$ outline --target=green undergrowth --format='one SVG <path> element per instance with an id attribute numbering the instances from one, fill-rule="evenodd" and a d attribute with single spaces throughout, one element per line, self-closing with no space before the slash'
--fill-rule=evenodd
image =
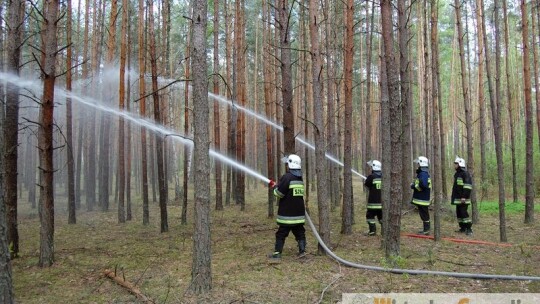
<path id="1" fill-rule="evenodd" d="M 142 225 L 142 208 L 135 198 L 133 209 L 134 220 L 121 224 L 117 223 L 117 213 L 112 202 L 110 211 L 78 212 L 76 225 L 68 225 L 64 202 L 56 200 L 55 265 L 43 269 L 36 266 L 39 258 L 39 221 L 36 211 L 21 203 L 19 220 L 21 256 L 13 261 L 13 276 L 17 303 L 140 303 L 139 299 L 104 275 L 107 268 L 134 285 L 155 303 L 317 303 L 336 303 L 344 293 L 408 292 L 540 292 L 540 282 L 460 279 L 448 277 L 417 275 L 400 275 L 345 267 L 328 257 L 317 253 L 316 240 L 307 226 L 308 256 L 303 259 L 296 258 L 296 243 L 292 234 L 287 238 L 281 264 L 269 264 L 266 255 L 272 251 L 276 226 L 273 219 L 267 217 L 266 188 L 260 186 L 247 192 L 245 212 L 236 205 L 225 206 L 225 211 L 212 211 L 212 291 L 204 295 L 194 295 L 190 291 L 192 256 L 192 200 L 187 225 L 180 224 L 181 207 L 176 204 L 168 205 L 169 232 L 159 233 L 159 209 L 156 203 L 151 203 L 150 225 Z M 504 247 L 497 244 L 499 240 L 498 215 L 482 210 L 480 223 L 473 226 L 474 234 L 470 239 L 488 241 L 496 244 L 488 245 L 457 243 L 446 240 L 439 242 L 405 236 L 418 230 L 422 226 L 418 214 L 412 209 L 404 210 L 399 258 L 393 261 L 387 260 L 381 247 L 380 226 L 376 237 L 366 237 L 365 208 L 362 195 L 358 195 L 355 204 L 355 224 L 351 235 L 340 235 L 340 211 L 338 207 L 331 214 L 331 247 L 338 256 L 355 263 L 386 268 L 395 267 L 456 272 L 527 275 L 540 276 L 540 268 L 533 266 L 540 264 L 538 224 L 524 225 L 522 213 L 507 212 L 507 237 L 511 247 Z M 441 234 L 448 238 L 466 238 L 454 231 L 458 224 L 452 216 L 444 216 L 441 223 Z M 311 217 L 318 224 L 317 206 L 313 196 L 310 203 Z"/>

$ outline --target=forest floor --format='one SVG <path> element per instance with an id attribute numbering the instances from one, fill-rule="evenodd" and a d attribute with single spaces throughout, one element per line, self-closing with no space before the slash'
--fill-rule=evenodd
<path id="1" fill-rule="evenodd" d="M 258 185 L 246 193 L 246 210 L 242 212 L 237 205 L 226 206 L 224 211 L 212 211 L 212 291 L 202 296 L 196 296 L 190 292 L 192 256 L 192 213 L 188 212 L 188 225 L 180 225 L 181 207 L 176 203 L 168 205 L 169 233 L 159 233 L 159 209 L 156 202 L 151 204 L 151 225 L 142 226 L 142 208 L 137 201 L 133 207 L 133 220 L 123 224 L 117 223 L 117 213 L 113 202 L 109 212 L 79 210 L 76 225 L 68 225 L 64 198 L 56 198 L 55 263 L 52 267 L 42 269 L 37 266 L 39 255 L 39 221 L 37 209 L 31 209 L 21 199 L 19 215 L 20 257 L 12 261 L 16 303 L 141 303 L 140 299 L 104 275 L 105 269 L 116 271 L 116 275 L 133 284 L 154 303 L 335 303 L 341 300 L 343 293 L 452 293 L 540 293 L 540 281 L 486 280 L 427 275 L 404 275 L 350 268 L 341 265 L 327 256 L 317 254 L 316 241 L 307 224 L 308 255 L 301 260 L 296 257 L 297 248 L 292 233 L 287 239 L 281 264 L 268 264 L 267 255 L 273 250 L 275 226 L 275 220 L 267 218 L 266 188 Z M 440 242 L 405 236 L 401 236 L 401 257 L 398 264 L 399 268 L 490 274 L 540 276 L 540 224 L 523 225 L 523 213 L 506 212 L 508 246 L 459 243 L 444 240 Z M 356 223 L 350 235 L 340 235 L 340 208 L 332 212 L 332 248 L 338 256 L 355 263 L 374 266 L 388 267 L 381 246 L 380 227 L 376 237 L 366 237 L 364 194 L 358 194 L 355 200 Z M 490 210 L 486 204 L 485 211 L 481 203 L 480 223 L 474 226 L 474 235 L 468 237 L 455 232 L 457 225 L 449 204 L 441 220 L 441 230 L 443 237 L 485 241 L 497 243 L 499 239 L 499 214 Z M 416 211 L 405 208 L 402 223 L 402 233 L 415 233 L 422 224 Z M 311 217 L 317 226 L 317 204 L 310 203 Z"/>

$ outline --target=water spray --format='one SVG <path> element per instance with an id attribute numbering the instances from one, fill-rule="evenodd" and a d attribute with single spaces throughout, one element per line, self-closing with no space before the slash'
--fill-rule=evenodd
<path id="1" fill-rule="evenodd" d="M 540 281 L 540 277 L 532 276 L 496 275 L 473 273 L 445 272 L 441 271 L 418 270 L 389 268 L 365 265 L 354 263 L 341 258 L 331 251 L 323 241 L 317 231 L 308 213 L 306 212 L 306 219 L 314 235 L 321 246 L 329 256 L 346 266 L 354 268 L 393 273 L 398 274 L 427 275 L 436 275 L 463 278 L 480 279 L 520 280 L 527 281 Z M 91 98 L 82 97 L 61 88 L 55 88 L 55 93 L 58 92 L 60 96 L 71 99 L 111 114 L 117 115 L 160 134 L 177 139 L 182 143 L 193 147 L 193 140 L 189 138 L 175 133 L 171 130 L 163 126 L 161 126 L 137 116 L 131 113 L 108 107 Z M 271 180 L 256 171 L 229 158 L 211 149 L 210 148 L 209 155 L 215 158 L 239 169 L 250 175 L 267 183 Z M 39 89 L 41 85 L 40 82 L 24 80 L 17 76 L 0 72 L 0 79 L 13 83 L 20 87 Z"/>

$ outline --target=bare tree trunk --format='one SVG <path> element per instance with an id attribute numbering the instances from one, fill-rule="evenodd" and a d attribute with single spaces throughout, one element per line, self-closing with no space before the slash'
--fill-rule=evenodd
<path id="1" fill-rule="evenodd" d="M 126 203 L 126 221 L 131 221 L 132 219 L 131 187 L 132 158 L 132 140 L 131 123 L 129 120 L 127 123 L 127 128 L 126 145 L 127 149 L 125 154 L 126 158 L 126 169 L 125 167 L 126 175 L 125 189 Z M 127 85 L 126 94 L 127 97 L 126 110 L 129 114 L 130 111 L 131 89 L 131 73 L 128 73 L 127 78 L 126 87 Z M 131 43 L 127 45 L 127 70 L 131 72 Z M 128 22 L 127 37 L 126 37 L 129 42 L 132 37 L 131 26 Z M 131 11 L 128 7 L 128 20 L 131 16 Z"/>
<path id="2" fill-rule="evenodd" d="M 371 11 L 369 25 L 369 29 L 367 40 L 367 52 L 366 75 L 366 98 L 365 102 L 366 106 L 366 115 L 365 120 L 366 122 L 365 139 L 366 144 L 365 145 L 364 157 L 362 166 L 365 167 L 366 162 L 376 157 L 373 155 L 371 134 L 373 129 L 372 126 L 371 103 L 372 95 L 372 58 L 373 44 L 372 46 L 374 27 L 375 3 L 371 2 L 366 2 L 366 15 L 368 15 L 368 3 L 372 4 L 371 5 Z"/>
<path id="3" fill-rule="evenodd" d="M 44 16 L 42 43 L 43 60 L 42 65 L 43 92 L 39 118 L 38 141 L 40 160 L 40 197 L 39 204 L 40 226 L 40 246 L 39 267 L 50 267 L 54 262 L 54 186 L 53 176 L 54 174 L 53 153 L 54 149 L 53 135 L 54 113 L 55 69 L 57 49 L 57 22 L 59 6 L 58 0 L 50 0 L 45 3 L 43 16 Z"/>
<path id="4" fill-rule="evenodd" d="M 271 42 L 269 39 L 272 35 L 268 22 L 263 22 L 263 66 L 264 88 L 265 112 L 267 117 L 272 117 L 272 101 L 273 101 L 271 93 L 271 75 L 272 71 L 270 65 L 270 59 L 269 55 L 271 50 L 270 48 Z M 268 177 L 271 179 L 275 179 L 275 171 L 273 143 L 272 139 L 273 135 L 272 127 L 270 125 L 266 125 L 266 149 L 267 165 Z M 275 197 L 273 194 L 273 189 L 269 187 L 267 193 L 268 212 L 267 214 L 268 218 L 273 218 L 274 214 L 274 205 Z M 270 17 L 268 3 L 264 0 L 263 1 L 263 20 L 268 21 Z"/>
<path id="5" fill-rule="evenodd" d="M 408 1 L 402 0 L 398 0 L 399 45 L 400 55 L 400 63 L 399 61 L 401 84 L 401 94 L 403 134 L 402 169 L 402 189 L 408 189 L 411 175 L 413 175 L 412 146 L 411 142 L 412 140 L 412 110 L 413 108 L 411 94 L 411 84 L 410 69 L 411 63 L 409 53 L 409 27 L 408 22 L 410 7 L 407 9 Z M 401 204 L 409 203 L 410 195 L 409 191 L 402 191 Z"/>
<path id="6" fill-rule="evenodd" d="M 207 5 L 207 0 L 195 0 L 193 8 L 193 44 L 192 51 L 193 91 L 194 145 L 194 182 L 199 189 L 195 192 L 195 204 L 193 257 L 191 289 L 198 294 L 207 292 L 212 288 L 211 265 L 211 255 L 210 188 L 209 177 L 210 173 L 209 158 L 209 121 L 208 88 L 206 53 Z"/>
<path id="7" fill-rule="evenodd" d="M 163 137 L 159 135 L 155 135 L 156 151 L 155 153 L 157 162 L 157 174 L 159 193 L 160 219 L 161 219 L 160 230 L 162 232 L 168 232 L 168 219 L 167 210 L 168 192 L 167 181 L 165 176 L 164 165 Z M 151 71 L 154 111 L 155 121 L 159 124 L 163 124 L 163 121 L 160 106 L 160 102 L 158 90 L 157 60 L 155 35 L 150 35 L 150 53 Z M 154 34 L 153 1 L 154 0 L 149 0 L 149 32 Z"/>
<path id="8" fill-rule="evenodd" d="M 486 110 L 484 92 L 484 75 L 483 77 L 485 58 L 486 58 L 483 38 L 484 36 L 484 28 L 481 20 L 483 17 L 482 5 L 481 0 L 476 0 L 477 33 L 478 49 L 477 53 L 478 59 L 478 86 L 477 90 L 478 94 L 480 133 L 480 180 L 484 182 L 487 178 L 486 146 L 486 138 L 487 134 L 486 125 Z M 487 186 L 481 185 L 481 200 L 487 196 Z M 473 223 L 479 223 L 478 213 L 473 211 Z"/>
<path id="9" fill-rule="evenodd" d="M 4 174 L 5 170 L 4 161 L 4 156 L 5 142 L 3 139 L 0 143 L 0 303 L 10 304 L 15 303 L 12 270 L 12 266 L 10 260 L 10 256 L 8 238 L 6 210 L 4 191 Z M 0 84 L 0 135 L 4 135 L 5 121 L 6 117 L 4 104 L 5 100 L 4 91 L 4 86 Z M 0 45 L 3 45 L 4 41 L 4 33 L 3 29 L 0 29 Z M 3 60 L 0 60 L 0 71 L 4 71 L 4 64 Z M 0 52 L 0 58 L 4 58 L 4 51 L 3 48 Z M 0 15 L 3 15 L 3 6 L 0 6 Z"/>
<path id="10" fill-rule="evenodd" d="M 17 257 L 19 252 L 19 238 L 17 224 L 18 209 L 17 208 L 17 180 L 18 170 L 17 166 L 18 154 L 18 140 L 19 98 L 19 88 L 15 85 L 8 82 L 6 86 L 5 123 L 3 136 L 5 150 L 2 151 L 4 160 L 5 172 L 5 190 L 4 197 L 6 206 L 7 228 L 7 240 L 11 247 L 11 257 Z M 22 35 L 24 28 L 24 19 L 25 1 L 19 0 L 13 0 L 8 3 L 7 12 L 8 16 L 7 37 L 7 64 L 6 69 L 8 73 L 19 75 L 20 71 L 20 67 L 22 43 Z"/>
<path id="11" fill-rule="evenodd" d="M 225 37 L 227 37 L 225 50 L 226 64 L 226 81 L 228 84 L 232 83 L 231 68 L 233 64 L 231 62 L 233 50 L 233 39 L 231 38 L 230 21 L 231 16 L 229 13 L 229 9 L 228 0 L 224 0 L 225 12 Z M 229 107 L 227 111 L 227 116 L 228 126 L 227 131 L 228 137 L 227 148 L 229 155 L 235 155 L 235 142 L 236 132 L 235 115 L 236 111 L 234 107 Z M 231 188 L 233 188 L 233 175 L 231 166 L 227 166 L 226 173 L 226 194 L 225 205 L 230 205 L 231 193 Z M 227 95 L 228 99 L 232 99 L 233 95 L 231 90 L 228 86 L 227 91 Z"/>
<path id="12" fill-rule="evenodd" d="M 214 0 L 214 17 L 213 24 L 214 40 L 213 67 L 214 71 L 213 84 L 213 88 L 214 94 L 219 95 L 220 92 L 219 87 L 219 80 L 220 82 L 219 73 L 219 0 Z M 216 210 L 223 210 L 222 189 L 222 171 L 221 162 L 215 160 L 215 175 L 216 197 Z M 214 102 L 214 148 L 218 153 L 220 150 L 220 123 L 219 106 L 218 102 Z"/>
<path id="13" fill-rule="evenodd" d="M 540 39 L 540 34 L 535 28 L 533 31 L 534 58 L 535 80 L 535 84 L 536 106 L 536 112 L 537 124 L 539 140 L 540 145 L 540 84 L 538 80 L 540 76 L 539 65 L 538 46 L 536 40 L 536 38 Z M 540 4 L 537 3 L 535 9 L 536 12 L 537 22 L 534 22 L 534 13 L 532 17 L 533 21 L 533 26 L 537 23 L 540 29 Z M 538 38 L 536 35 L 538 34 Z"/>
<path id="14" fill-rule="evenodd" d="M 491 77 L 492 77 L 490 59 L 487 46 L 488 46 L 486 34 L 484 30 L 483 35 L 484 52 L 486 61 L 486 72 L 488 79 L 488 88 L 490 100 L 491 110 L 495 140 L 495 145 L 497 161 L 497 168 L 499 192 L 499 216 L 500 224 L 499 228 L 500 232 L 500 242 L 507 242 L 506 231 L 505 208 L 504 168 L 503 163 L 502 138 L 500 127 L 500 103 L 499 105 L 500 96 L 495 94 L 500 93 L 498 89 L 494 92 Z M 500 47 L 498 43 L 498 5 L 495 1 L 495 39 L 496 49 L 495 56 L 496 60 L 500 60 Z M 484 1 L 480 0 L 481 12 L 481 18 L 482 28 L 485 29 L 485 16 Z M 496 64 L 497 70 L 501 66 Z M 500 77 L 497 74 L 496 77 Z"/>
<path id="15" fill-rule="evenodd" d="M 72 115 L 72 103 L 71 98 L 67 98 L 66 103 L 66 135 L 67 147 L 66 151 L 67 155 L 68 177 L 68 224 L 76 224 L 75 188 L 73 148 Z M 71 0 L 67 0 L 66 40 L 67 44 L 66 63 L 66 91 L 72 91 L 72 72 L 71 70 L 72 64 L 72 5 Z"/>
<path id="16" fill-rule="evenodd" d="M 401 150 L 402 143 L 401 139 L 402 119 L 400 93 L 399 74 L 394 49 L 393 25 L 392 18 L 392 4 L 391 0 L 381 0 L 381 13 L 382 33 L 384 52 L 383 59 L 386 65 L 387 85 L 389 99 L 387 104 L 381 106 L 386 106 L 388 110 L 388 121 L 383 121 L 383 127 L 389 128 L 390 134 L 390 145 L 383 145 L 383 151 L 388 150 L 382 154 L 391 157 L 383 160 L 387 165 L 386 173 L 383 177 L 385 186 L 382 191 L 386 193 L 386 197 L 396 198 L 401 196 L 402 155 Z M 383 212 L 384 226 L 384 241 L 385 254 L 387 258 L 395 257 L 400 255 L 400 233 L 401 211 L 401 202 L 392 200 L 386 200 L 384 206 Z"/>
<path id="17" fill-rule="evenodd" d="M 289 15 L 291 11 L 287 0 L 279 0 L 277 4 L 276 25 L 278 27 L 280 35 L 280 49 L 281 81 L 281 90 L 283 106 L 282 108 L 283 114 L 282 119 L 283 117 L 284 150 L 285 154 L 289 154 L 296 153 L 295 146 L 295 133 L 294 124 L 295 120 L 293 104 L 292 73 L 291 52 L 290 39 L 289 35 L 290 27 L 289 21 L 291 17 Z"/>
<path id="18" fill-rule="evenodd" d="M 441 167 L 441 147 L 440 142 L 441 136 L 441 132 L 439 120 L 442 118 L 439 115 L 440 111 L 439 107 L 440 93 L 439 70 L 438 33 L 438 0 L 431 0 L 431 30 L 430 34 L 432 54 L 431 60 L 432 82 L 431 101 L 432 99 L 432 135 L 433 133 L 432 141 L 433 157 L 430 165 L 432 180 L 434 180 L 434 235 L 435 241 L 440 241 L 440 207 L 443 195 L 443 175 L 440 169 Z"/>
<path id="19" fill-rule="evenodd" d="M 245 107 L 246 101 L 246 66 L 245 51 L 246 47 L 245 40 L 245 4 L 244 0 L 237 0 L 236 5 L 235 32 L 236 62 L 235 68 L 236 82 L 236 100 L 240 106 Z M 236 152 L 237 160 L 241 163 L 245 163 L 245 131 L 245 117 L 244 113 L 238 112 L 236 122 L 237 126 L 236 141 Z M 236 186 L 234 191 L 233 191 L 236 203 L 240 205 L 241 210 L 245 211 L 245 173 L 236 170 Z"/>
<path id="20" fill-rule="evenodd" d="M 146 72 L 144 55 L 146 51 L 146 45 L 144 37 L 144 12 L 145 14 L 144 0 L 139 0 L 138 5 L 138 39 L 139 49 L 138 54 L 139 76 L 139 109 L 141 117 L 146 117 L 146 101 L 145 97 L 146 93 L 145 86 L 145 81 L 144 77 Z M 146 129 L 141 127 L 141 172 L 143 211 L 143 225 L 149 225 L 149 202 L 148 179 L 147 148 L 147 142 Z"/>
<path id="21" fill-rule="evenodd" d="M 508 110 L 509 116 L 508 121 L 510 132 L 510 144 L 512 164 L 512 169 L 511 173 L 512 179 L 512 185 L 513 201 L 515 204 L 518 200 L 517 177 L 516 149 L 515 136 L 514 113 L 514 108 L 512 105 L 512 95 L 511 84 L 512 80 L 510 76 L 510 69 L 509 56 L 505 56 L 506 85 L 507 102 L 506 102 Z M 503 0 L 503 16 L 505 43 L 505 54 L 509 54 L 509 35 L 507 7 L 507 1 Z"/>
<path id="22" fill-rule="evenodd" d="M 353 109 L 352 105 L 353 93 L 353 69 L 354 47 L 354 25 L 353 21 L 354 9 L 354 4 L 353 0 L 347 0 L 345 8 L 345 22 L 346 32 L 345 37 L 344 74 L 345 96 L 344 94 L 345 114 L 344 128 L 345 132 L 344 139 L 344 157 L 343 180 L 344 180 L 343 191 L 342 221 L 341 230 L 342 234 L 352 234 L 352 224 L 353 220 L 352 215 L 353 198 L 352 183 L 352 131 L 352 115 Z"/>
<path id="23" fill-rule="evenodd" d="M 118 223 L 124 223 L 126 219 L 125 206 L 125 181 L 126 177 L 125 158 L 125 149 L 124 145 L 125 135 L 125 123 L 122 117 L 119 117 L 118 144 L 118 207 Z M 127 0 L 122 0 L 121 42 L 120 59 L 119 84 L 119 109 L 123 112 L 125 109 L 125 71 L 127 47 L 127 39 L 128 5 Z"/>
<path id="24" fill-rule="evenodd" d="M 319 221 L 319 232 L 322 239 L 325 244 L 330 245 L 330 217 L 328 195 L 326 172 L 325 145 L 324 126 L 321 78 L 322 66 L 322 60 L 320 52 L 319 40 L 319 36 L 318 32 L 320 24 L 319 12 L 320 6 L 317 0 L 309 0 L 309 24 L 311 45 L 312 67 L 312 82 L 313 94 L 314 116 L 315 154 L 317 166 L 316 169 L 317 182 Z M 319 244 L 318 251 L 321 255 L 325 252 Z"/>
<path id="25" fill-rule="evenodd" d="M 187 217 L 188 195 L 188 186 L 190 167 L 191 150 L 188 146 L 184 146 L 183 176 L 183 199 L 181 217 L 181 222 L 183 225 L 187 224 Z M 192 26 L 190 22 L 189 27 L 186 48 L 186 54 L 185 71 L 184 75 L 185 79 L 189 79 L 191 71 L 190 70 L 191 45 L 192 33 Z M 189 86 L 186 85 L 184 88 L 184 134 L 189 134 L 189 90 Z M 192 9 L 190 3 L 190 14 Z"/>
<path id="26" fill-rule="evenodd" d="M 532 98 L 531 93 L 532 87 L 531 82 L 529 44 L 528 21 L 529 16 L 527 12 L 526 2 L 525 0 L 521 0 L 522 25 L 523 53 L 523 75 L 524 85 L 525 107 L 525 119 L 526 141 L 526 165 L 525 188 L 526 192 L 525 197 L 525 218 L 524 222 L 528 224 L 534 223 L 534 180 L 533 147 L 533 138 L 534 134 L 533 129 L 533 121 Z M 534 36 L 537 33 L 533 33 Z"/>

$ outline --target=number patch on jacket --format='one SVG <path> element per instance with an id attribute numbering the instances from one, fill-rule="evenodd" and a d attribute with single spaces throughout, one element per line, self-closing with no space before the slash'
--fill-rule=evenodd
<path id="1" fill-rule="evenodd" d="M 304 189 L 302 188 L 294 188 L 293 191 L 293 196 L 303 196 L 304 194 Z"/>

